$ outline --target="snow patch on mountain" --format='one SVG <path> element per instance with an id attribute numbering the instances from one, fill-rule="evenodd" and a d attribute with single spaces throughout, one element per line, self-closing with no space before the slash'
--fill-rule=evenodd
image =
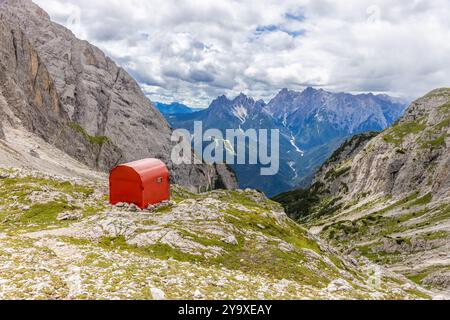
<path id="1" fill-rule="evenodd" d="M 304 150 L 303 152 L 297 145 L 296 142 L 296 138 L 291 134 L 290 141 L 291 145 L 294 147 L 295 151 L 301 155 L 303 158 L 304 154 Z"/>
<path id="2" fill-rule="evenodd" d="M 237 106 L 233 107 L 232 112 L 234 116 L 240 120 L 241 124 L 243 124 L 247 121 L 248 115 L 248 110 L 242 105 Z"/>
<path id="3" fill-rule="evenodd" d="M 295 162 L 293 161 L 289 161 L 288 164 L 290 168 L 291 168 L 294 173 L 294 178 L 292 179 L 297 179 L 298 177 L 298 173 L 295 167 Z"/>
<path id="4" fill-rule="evenodd" d="M 283 116 L 283 120 L 282 123 L 284 127 L 287 127 L 287 120 L 288 114 L 284 114 Z"/>

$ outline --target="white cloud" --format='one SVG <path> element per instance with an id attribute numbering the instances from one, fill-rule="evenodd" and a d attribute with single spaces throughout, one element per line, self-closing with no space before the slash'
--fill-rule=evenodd
<path id="1" fill-rule="evenodd" d="M 134 0 L 125 2 L 116 0 L 34 0 L 57 21 L 71 28 L 78 36 L 94 43 L 134 75 L 152 100 L 169 102 L 174 100 L 195 106 L 206 106 L 212 99 L 221 94 L 236 95 L 241 91 L 258 98 L 268 99 L 282 88 L 301 89 L 305 86 L 319 86 L 329 90 L 359 92 L 385 92 L 410 98 L 417 97 L 436 87 L 449 86 L 450 62 L 450 4 L 447 0 L 426 1 L 350 0 L 333 1 L 321 0 L 255 0 L 249 1 L 227 0 Z"/>

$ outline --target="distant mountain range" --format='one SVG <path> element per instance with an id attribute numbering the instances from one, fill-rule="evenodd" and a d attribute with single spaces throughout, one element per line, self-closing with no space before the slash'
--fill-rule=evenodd
<path id="1" fill-rule="evenodd" d="M 156 101 L 155 106 L 163 115 L 183 114 L 187 114 L 195 112 L 202 110 L 198 108 L 192 108 L 180 103 L 174 102 L 170 104 L 161 103 Z"/>
<path id="2" fill-rule="evenodd" d="M 307 87 L 303 92 L 299 92 L 283 89 L 268 104 L 261 100 L 257 101 L 243 94 L 233 99 L 221 96 L 214 100 L 209 108 L 198 112 L 170 114 L 166 116 L 173 128 L 185 128 L 192 132 L 194 121 L 202 121 L 204 130 L 213 128 L 220 129 L 225 136 L 226 129 L 280 129 L 280 171 L 275 177 L 265 177 L 258 174 L 262 165 L 236 165 L 232 166 L 236 173 L 241 187 L 259 189 L 269 195 L 273 195 L 300 186 L 308 185 L 314 173 L 326 160 L 346 139 L 359 133 L 384 130 L 399 118 L 407 106 L 406 102 L 384 95 L 365 94 L 355 95 L 344 93 L 334 93 Z"/>

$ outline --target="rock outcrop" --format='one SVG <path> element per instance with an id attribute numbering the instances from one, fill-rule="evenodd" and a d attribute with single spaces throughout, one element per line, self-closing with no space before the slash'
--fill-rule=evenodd
<path id="1" fill-rule="evenodd" d="M 99 49 L 85 41 L 79 40 L 67 29 L 51 21 L 48 15 L 40 8 L 29 0 L 1 0 L 0 4 L 1 28 L 0 43 L 2 72 L 1 79 L 2 94 L 10 111 L 28 131 L 36 134 L 93 168 L 106 171 L 116 164 L 148 157 L 155 157 L 167 162 L 175 182 L 186 186 L 193 190 L 212 189 L 219 179 L 226 181 L 225 186 L 232 188 L 236 186 L 235 178 L 229 170 L 221 170 L 222 174 L 228 175 L 222 179 L 214 167 L 205 165 L 189 166 L 176 166 L 172 164 L 170 157 L 172 147 L 170 127 L 162 116 L 145 96 L 136 82 L 126 71 L 119 67 Z"/>
<path id="2" fill-rule="evenodd" d="M 336 196 L 343 196 L 344 200 L 357 198 L 360 194 L 392 196 L 396 198 L 408 195 L 412 192 L 419 192 L 423 194 L 431 193 L 438 198 L 450 196 L 450 178 L 449 174 L 450 162 L 450 147 L 449 143 L 450 133 L 450 89 L 438 89 L 412 103 L 402 118 L 390 128 L 368 142 L 363 149 L 346 156 L 332 166 L 324 166 L 316 176 L 315 183 L 321 183 L 337 191 L 337 185 L 345 185 L 349 188 L 342 188 L 337 192 L 331 192 Z"/>
<path id="3" fill-rule="evenodd" d="M 0 23 L 0 40 L 2 44 L 0 48 L 0 99 L 2 127 L 8 126 L 16 128 L 20 127 L 37 135 L 53 145 L 65 151 L 76 158 L 82 158 L 85 163 L 93 167 L 107 168 L 113 165 L 121 158 L 120 152 L 114 144 L 107 139 L 94 143 L 77 132 L 61 102 L 53 80 L 41 58 L 22 31 L 17 25 L 10 25 L 2 19 Z"/>

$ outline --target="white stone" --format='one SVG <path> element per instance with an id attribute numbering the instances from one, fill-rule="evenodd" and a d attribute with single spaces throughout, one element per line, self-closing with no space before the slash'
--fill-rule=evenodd
<path id="1" fill-rule="evenodd" d="M 199 290 L 197 289 L 194 293 L 193 297 L 195 298 L 193 299 L 200 300 L 204 298 L 204 297 L 203 293 Z"/>
<path id="2" fill-rule="evenodd" d="M 114 206 L 118 208 L 123 208 L 128 207 L 128 204 L 124 203 L 125 202 L 122 202 L 118 203 Z"/>
<path id="3" fill-rule="evenodd" d="M 77 220 L 78 220 L 82 218 L 84 216 L 79 212 L 64 212 L 60 214 L 59 214 L 57 218 L 58 221 Z"/>
<path id="4" fill-rule="evenodd" d="M 327 288 L 327 291 L 331 293 L 338 291 L 349 291 L 353 290 L 353 288 L 346 280 L 342 279 L 338 279 L 333 281 L 332 281 Z"/>
<path id="5" fill-rule="evenodd" d="M 227 237 L 222 239 L 223 242 L 229 244 L 236 246 L 239 244 L 238 241 L 234 235 L 231 235 Z"/>
<path id="6" fill-rule="evenodd" d="M 236 275 L 234 278 L 238 281 L 245 281 L 246 279 L 244 276 L 240 275 Z"/>
<path id="7" fill-rule="evenodd" d="M 411 290 L 415 289 L 413 288 L 415 287 L 411 284 L 409 283 L 407 283 L 403 285 L 402 288 L 402 289 L 406 291 Z"/>
<path id="8" fill-rule="evenodd" d="M 23 211 L 27 211 L 31 209 L 31 207 L 27 205 L 22 205 L 17 208 Z"/>
<path id="9" fill-rule="evenodd" d="M 162 290 L 158 288 L 152 287 L 150 290 L 153 300 L 165 300 L 165 294 Z"/>
<path id="10" fill-rule="evenodd" d="M 133 204 L 130 204 L 129 209 L 128 207 L 129 211 L 135 212 L 140 211 L 140 209 L 137 205 Z"/>

